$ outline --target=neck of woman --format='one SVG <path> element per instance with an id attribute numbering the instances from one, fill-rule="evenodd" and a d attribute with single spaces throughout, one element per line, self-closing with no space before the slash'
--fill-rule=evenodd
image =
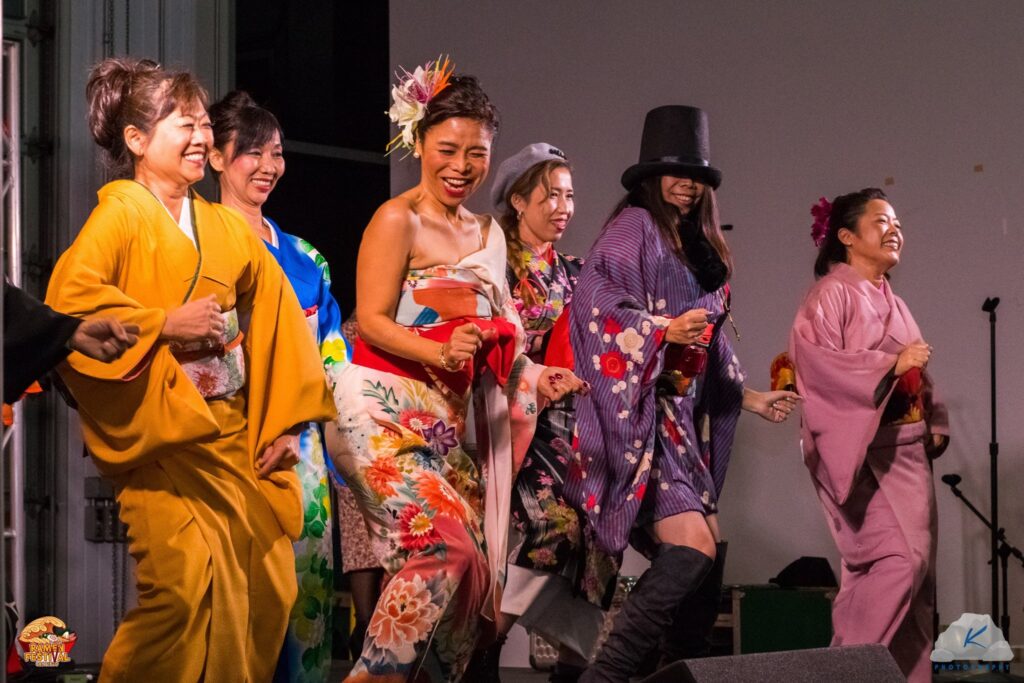
<path id="1" fill-rule="evenodd" d="M 180 222 L 182 208 L 188 193 L 189 186 L 166 181 L 147 172 L 144 167 L 137 167 L 134 180 L 147 188 L 167 209 L 176 222 Z"/>
<path id="2" fill-rule="evenodd" d="M 881 287 L 884 281 L 888 269 L 878 264 L 861 259 L 853 258 L 847 262 L 855 271 L 871 283 L 876 287 Z"/>
<path id="3" fill-rule="evenodd" d="M 239 201 L 235 198 L 227 193 L 222 189 L 222 197 L 221 201 L 224 205 L 234 209 L 243 215 L 246 221 L 257 237 L 267 242 L 272 242 L 271 229 L 264 219 L 261 206 Z"/>
<path id="4" fill-rule="evenodd" d="M 520 241 L 537 255 L 542 257 L 548 255 L 553 246 L 553 242 L 541 240 L 534 233 L 524 222 L 520 221 L 517 226 L 516 231 L 519 237 Z"/>

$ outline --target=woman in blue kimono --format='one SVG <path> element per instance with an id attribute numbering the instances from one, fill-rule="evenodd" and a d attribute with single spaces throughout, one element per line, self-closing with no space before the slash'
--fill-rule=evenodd
<path id="1" fill-rule="evenodd" d="M 342 315 L 330 289 L 330 272 L 326 260 L 314 247 L 300 237 L 283 232 L 274 222 L 263 216 L 262 207 L 286 168 L 282 150 L 283 133 L 274 114 L 259 106 L 244 92 L 234 91 L 209 108 L 214 130 L 214 148 L 210 153 L 210 163 L 219 181 L 222 203 L 240 212 L 280 265 L 295 292 L 320 351 L 328 382 L 333 388 L 339 371 L 350 360 L 350 351 L 341 332 Z M 326 680 L 331 663 L 333 584 L 332 526 L 328 474 L 320 425 L 310 422 L 295 437 L 295 449 L 300 459 L 296 468 L 303 490 L 304 526 L 301 538 L 294 544 L 299 591 L 274 681 Z"/>
<path id="2" fill-rule="evenodd" d="M 790 392 L 757 392 L 744 388 L 744 374 L 722 327 L 728 317 L 730 254 L 720 229 L 714 192 L 722 176 L 708 161 L 707 121 L 701 109 L 667 105 L 647 113 L 639 163 L 626 170 L 621 181 L 628 191 L 587 257 L 570 309 L 570 331 L 577 375 L 592 386 L 590 395 L 576 397 L 576 438 L 565 488 L 566 496 L 583 510 L 602 551 L 619 555 L 629 542 L 652 561 L 629 595 L 595 661 L 579 680 L 586 682 L 625 683 L 660 645 L 663 662 L 704 653 L 717 610 L 724 560 L 717 520 L 718 504 L 741 406 L 771 421 L 781 422 L 792 409 L 796 395 Z"/>

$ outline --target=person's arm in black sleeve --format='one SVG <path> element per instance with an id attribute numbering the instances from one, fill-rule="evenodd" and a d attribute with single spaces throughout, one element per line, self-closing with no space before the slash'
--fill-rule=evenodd
<path id="1" fill-rule="evenodd" d="M 4 327 L 3 331 L 4 353 L 3 401 L 8 404 L 16 401 L 30 384 L 63 360 L 71 352 L 68 343 L 83 320 L 55 312 L 48 306 L 4 281 Z"/>

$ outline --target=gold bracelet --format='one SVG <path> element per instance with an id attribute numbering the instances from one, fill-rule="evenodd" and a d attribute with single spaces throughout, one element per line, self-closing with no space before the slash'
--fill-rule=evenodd
<path id="1" fill-rule="evenodd" d="M 464 363 L 461 362 L 457 364 L 450 364 L 447 359 L 446 349 L 448 346 L 448 342 L 442 342 L 439 352 L 439 357 L 440 367 L 447 372 L 456 372 L 462 369 Z"/>

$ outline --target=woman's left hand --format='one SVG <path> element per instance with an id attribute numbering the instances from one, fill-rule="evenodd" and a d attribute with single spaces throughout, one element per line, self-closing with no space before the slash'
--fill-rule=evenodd
<path id="1" fill-rule="evenodd" d="M 590 388 L 589 384 L 576 377 L 572 371 L 563 368 L 548 366 L 541 374 L 538 383 L 538 392 L 550 401 L 557 401 L 572 393 L 587 394 Z"/>
<path id="2" fill-rule="evenodd" d="M 785 421 L 801 399 L 800 395 L 790 391 L 774 391 L 762 392 L 744 388 L 743 402 L 742 406 L 744 410 L 752 412 L 773 423 L 780 423 Z"/>
<path id="3" fill-rule="evenodd" d="M 292 468 L 299 462 L 300 440 L 298 433 L 293 433 L 294 429 L 276 438 L 265 450 L 257 462 L 258 474 L 259 478 L 267 478 L 272 472 Z"/>

